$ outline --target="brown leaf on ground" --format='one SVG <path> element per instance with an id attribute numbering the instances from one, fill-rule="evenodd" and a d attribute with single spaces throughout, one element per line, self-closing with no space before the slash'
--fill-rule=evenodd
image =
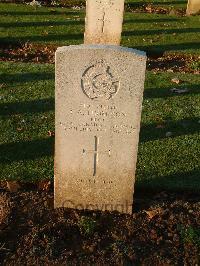
<path id="1" fill-rule="evenodd" d="M 163 210 L 161 209 L 163 208 L 156 208 L 158 209 L 150 210 L 146 210 L 144 211 L 147 215 L 150 220 L 156 216 L 156 215 L 161 214 Z"/>
<path id="2" fill-rule="evenodd" d="M 145 9 L 148 13 L 152 13 L 152 7 L 151 6 L 147 6 Z"/>
<path id="3" fill-rule="evenodd" d="M 21 187 L 19 183 L 20 182 L 14 181 L 6 181 L 8 190 L 11 192 L 17 192 Z"/>
<path id="4" fill-rule="evenodd" d="M 45 36 L 49 34 L 45 29 L 44 32 L 42 34 Z"/>
<path id="5" fill-rule="evenodd" d="M 52 181 L 46 180 L 42 180 L 44 181 L 39 181 L 38 185 L 38 189 L 41 191 L 49 191 L 50 190 L 51 182 Z"/>
<path id="6" fill-rule="evenodd" d="M 177 78 L 173 78 L 172 77 L 171 82 L 178 84 L 180 83 L 180 80 Z"/>

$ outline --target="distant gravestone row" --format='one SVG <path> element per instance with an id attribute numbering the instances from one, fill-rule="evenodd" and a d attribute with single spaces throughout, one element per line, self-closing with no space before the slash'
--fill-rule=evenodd
<path id="1" fill-rule="evenodd" d="M 62 47 L 56 51 L 56 123 L 55 158 L 55 207 L 68 207 L 68 208 L 118 211 L 124 213 L 132 213 L 132 207 L 136 165 L 144 84 L 146 63 L 146 57 L 144 52 L 118 46 L 121 36 L 124 5 L 124 0 L 87 0 L 87 7 L 85 45 Z"/>

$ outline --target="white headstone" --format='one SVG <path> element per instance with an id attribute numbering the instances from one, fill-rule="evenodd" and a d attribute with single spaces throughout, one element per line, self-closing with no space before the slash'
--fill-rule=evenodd
<path id="1" fill-rule="evenodd" d="M 123 17 L 124 7 L 124 0 L 87 0 L 86 19 L 86 26 L 84 44 L 105 44 L 118 45 L 120 44 L 122 28 Z"/>
<path id="2" fill-rule="evenodd" d="M 145 53 L 135 50 L 117 46 L 99 45 L 79 45 L 59 48 L 56 53 L 56 126 L 55 171 L 55 207 L 66 207 L 80 209 L 116 210 L 125 213 L 132 213 L 132 207 L 138 144 L 145 74 L 146 58 Z"/>
<path id="3" fill-rule="evenodd" d="M 188 0 L 187 9 L 186 14 L 189 15 L 196 14 L 200 13 L 200 0 Z"/>

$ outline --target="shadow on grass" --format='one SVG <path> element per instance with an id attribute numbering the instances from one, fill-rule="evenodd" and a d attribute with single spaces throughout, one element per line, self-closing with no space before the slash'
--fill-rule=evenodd
<path id="1" fill-rule="evenodd" d="M 165 29 L 147 30 L 141 30 L 127 31 L 123 31 L 122 36 L 126 36 L 127 37 L 132 36 L 136 36 L 151 35 L 149 36 L 161 34 L 163 35 L 166 34 L 171 34 L 176 33 L 176 34 L 193 33 L 200 33 L 200 28 L 185 28 L 179 29 L 175 28 L 173 29 Z"/>
<path id="2" fill-rule="evenodd" d="M 54 138 L 50 137 L 49 138 L 43 139 L 34 140 L 30 141 L 14 143 L 9 143 L 3 144 L 0 146 L 1 152 L 0 159 L 0 163 L 7 164 L 8 164 L 14 161 L 27 160 L 31 160 L 39 158 L 46 156 L 53 156 L 54 150 Z"/>
<path id="3" fill-rule="evenodd" d="M 49 99 L 31 100 L 33 101 L 22 102 L 18 102 L 10 103 L 0 104 L 0 115 L 2 115 L 9 116 L 14 114 L 31 113 L 36 113 L 45 112 L 49 111 L 54 110 L 55 106 L 54 105 L 54 98 L 47 98 Z"/>
<path id="4" fill-rule="evenodd" d="M 134 19 L 136 20 L 130 19 L 124 19 L 124 24 L 135 23 L 135 24 L 142 23 L 158 23 L 162 22 L 166 23 L 169 22 L 173 22 L 177 21 L 179 22 L 183 20 L 182 18 L 159 18 L 155 19 L 154 18 L 150 19 Z"/>
<path id="5" fill-rule="evenodd" d="M 144 194 L 147 193 L 151 193 L 160 192 L 164 190 L 167 191 L 185 193 L 183 192 L 199 193 L 200 191 L 200 168 L 193 169 L 195 170 L 184 172 L 178 172 L 174 174 L 165 176 L 160 176 L 153 178 L 148 178 L 144 181 L 145 180 L 138 180 L 136 177 L 136 189 L 139 193 L 143 192 Z M 151 176 L 150 172 L 148 177 Z"/>
<path id="6" fill-rule="evenodd" d="M 185 43 L 174 44 L 162 45 L 159 44 L 157 45 L 148 45 L 150 46 L 144 45 L 138 45 L 130 47 L 128 48 L 131 48 L 141 50 L 146 52 L 147 54 L 147 56 L 154 57 L 159 57 L 163 56 L 164 52 L 169 51 L 174 51 L 191 50 L 199 50 L 200 48 L 200 43 L 196 42 L 189 42 Z"/>
<path id="7" fill-rule="evenodd" d="M 6 84 L 11 83 L 18 83 L 35 82 L 45 80 L 54 80 L 54 73 L 52 72 L 27 72 L 29 73 L 24 73 L 6 74 L 1 74 L 0 76 L 0 80 L 3 84 L 5 82 Z"/>
<path id="8" fill-rule="evenodd" d="M 27 22 L 4 22 L 0 23 L 0 27 L 9 27 L 13 28 L 20 27 L 35 27 L 54 26 L 59 26 L 78 25 L 84 25 L 85 22 L 84 19 L 80 20 L 76 20 L 70 19 L 72 20 L 60 21 L 43 21 L 37 22 L 39 21 Z M 157 22 L 155 23 L 165 22 L 169 22 L 180 21 L 180 19 L 170 18 L 166 19 L 163 18 L 159 19 L 138 19 L 134 20 L 126 19 L 124 22 L 128 24 L 129 23 L 152 23 Z"/>
<path id="9" fill-rule="evenodd" d="M 0 27 L 9 27 L 13 28 L 20 27 L 35 27 L 56 26 L 60 26 L 77 25 L 84 25 L 84 20 L 79 20 L 81 21 L 75 20 L 67 20 L 65 21 L 50 21 L 32 22 L 18 22 L 4 23 L 0 23 Z"/>
<path id="10" fill-rule="evenodd" d="M 80 10 L 79 12 L 75 11 L 69 11 L 61 12 L 54 10 L 56 11 L 42 11 L 34 10 L 33 8 L 33 10 L 29 12 L 30 11 L 0 11 L 0 16 L 10 16 L 8 15 L 13 16 L 34 16 L 39 15 L 37 16 L 46 15 L 44 16 L 54 15 L 58 16 L 59 15 L 63 16 L 63 15 L 67 16 L 68 15 L 80 15 Z"/>
<path id="11" fill-rule="evenodd" d="M 168 5 L 166 6 L 171 5 L 179 5 L 183 4 L 187 5 L 187 1 L 163 1 L 164 2 L 160 1 L 157 1 L 153 3 L 154 6 L 159 5 L 163 6 Z M 145 4 L 149 4 L 151 2 L 147 1 L 143 1 L 135 2 L 135 1 L 131 3 L 126 3 L 126 5 L 128 5 L 130 7 L 137 7 L 141 6 Z M 151 3 L 152 5 L 152 2 Z"/>
<path id="12" fill-rule="evenodd" d="M 0 43 L 17 43 L 30 41 L 31 42 L 43 42 L 56 41 L 77 40 L 82 40 L 83 38 L 83 33 L 67 33 L 69 34 L 65 34 L 59 35 L 61 34 L 38 35 L 34 36 L 34 35 L 15 37 L 8 36 L 6 37 L 0 38 Z M 160 34 L 164 35 L 165 34 L 169 34 L 178 33 L 176 34 L 185 33 L 200 33 L 200 29 L 198 28 L 188 28 L 184 29 L 170 29 L 148 30 L 142 30 L 128 31 L 124 31 L 123 34 L 124 37 L 131 36 L 136 36 L 151 35 L 149 36 Z M 191 42 L 193 43 L 183 43 L 168 45 L 152 45 L 150 46 L 156 48 L 160 48 L 163 50 L 167 50 L 172 48 L 178 50 L 192 48 L 199 48 L 199 43 L 195 43 Z M 142 47 L 141 45 L 138 47 Z"/>
<path id="13" fill-rule="evenodd" d="M 35 36 L 34 35 L 15 37 L 8 36 L 6 37 L 0 38 L 0 41 L 1 45 L 4 44 L 18 44 L 29 42 L 40 42 L 44 43 L 49 42 L 57 42 L 71 40 L 83 40 L 84 35 L 82 34 L 84 33 L 72 33 L 74 34 L 72 34 L 70 33 L 61 35 L 57 34 L 58 35 L 53 34 L 45 35 L 47 34 L 41 35 L 43 34 Z"/>
<path id="14" fill-rule="evenodd" d="M 195 118 L 188 119 L 184 119 L 176 121 L 174 121 L 170 120 L 165 122 L 164 127 L 165 128 L 157 128 L 158 124 L 154 123 L 148 125 L 144 124 L 141 125 L 140 136 L 140 142 L 152 141 L 166 138 L 166 132 L 172 132 L 172 136 L 169 138 L 173 138 L 179 136 L 193 134 L 200 132 L 200 124 L 198 123 L 199 119 L 194 117 Z"/>
<path id="15" fill-rule="evenodd" d="M 153 4 L 155 5 L 173 5 L 171 4 L 176 5 L 183 4 L 187 4 L 187 1 L 186 0 L 184 1 L 159 1 L 161 2 L 157 1 Z"/>

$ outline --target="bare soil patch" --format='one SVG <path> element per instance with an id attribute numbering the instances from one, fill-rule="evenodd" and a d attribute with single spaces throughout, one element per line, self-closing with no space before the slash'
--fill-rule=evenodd
<path id="1" fill-rule="evenodd" d="M 29 43 L 24 44 L 12 46 L 12 45 L 5 46 L 0 46 L 0 61 L 26 62 L 39 63 L 48 63 L 53 64 L 55 61 L 55 52 L 58 46 L 50 45 L 46 46 L 42 45 L 37 45 Z M 152 70 L 156 72 L 159 71 L 177 72 L 184 73 L 190 73 L 199 74 L 200 70 L 200 57 L 197 55 L 192 55 L 172 53 L 165 53 L 161 55 L 156 55 L 150 54 L 148 57 L 147 66 L 147 70 Z"/>
<path id="2" fill-rule="evenodd" d="M 2 186 L 0 193 L 1 210 L 0 229 L 0 261 L 2 265 L 66 265 L 66 263 L 80 265 L 80 263 L 89 264 L 93 263 L 102 265 L 106 263 L 117 265 L 127 264 L 140 265 L 198 265 L 199 261 L 200 247 L 200 196 L 192 194 L 175 194 L 163 192 L 157 194 L 144 192 L 136 193 L 134 197 L 134 204 L 133 215 L 122 215 L 118 213 L 114 213 L 95 211 L 79 211 L 71 209 L 53 209 L 53 192 L 50 184 L 44 182 L 37 186 L 27 184 L 15 192 L 10 192 L 7 188 Z"/>
<path id="3" fill-rule="evenodd" d="M 163 7 L 163 4 L 159 5 L 151 3 L 146 3 L 136 2 L 134 3 L 126 3 L 125 6 L 125 10 L 126 12 L 139 13 L 147 13 L 164 14 L 168 14 L 180 16 L 185 16 L 186 10 L 185 8 L 175 8 L 168 6 L 170 7 Z M 84 0 L 63 0 L 57 1 L 45 0 L 41 0 L 39 1 L 42 6 L 50 7 L 54 8 L 55 7 L 61 7 L 70 8 L 78 10 L 81 9 L 85 9 L 86 4 Z M 33 1 L 31 0 L 2 0 L 2 2 L 10 3 L 23 4 L 28 4 Z"/>
<path id="4" fill-rule="evenodd" d="M 139 3 L 135 2 L 137 3 L 127 4 L 126 3 L 125 9 L 127 12 L 138 13 L 146 13 L 163 14 L 168 14 L 180 16 L 185 16 L 185 9 L 181 8 L 176 8 L 166 7 L 166 8 L 161 6 L 155 5 L 151 3 L 142 3 L 144 4 Z"/>
<path id="5" fill-rule="evenodd" d="M 0 46 L 0 61 L 6 61 L 23 62 L 44 63 L 54 63 L 55 56 L 55 52 L 57 48 L 57 46 L 53 46 L 47 45 L 49 46 L 40 45 L 36 45 L 28 43 L 24 43 L 26 44 L 7 45 L 5 44 Z"/>

